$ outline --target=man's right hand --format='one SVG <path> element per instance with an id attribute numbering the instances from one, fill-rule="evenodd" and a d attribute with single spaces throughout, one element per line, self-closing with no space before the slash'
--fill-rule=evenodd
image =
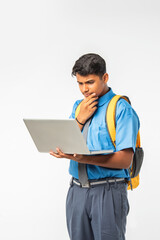
<path id="1" fill-rule="evenodd" d="M 84 123 L 93 115 L 97 108 L 98 100 L 97 102 L 98 98 L 95 93 L 93 93 L 87 97 L 83 100 L 81 104 L 79 113 L 77 117 L 78 121 L 82 123 L 82 124 L 86 124 Z"/>

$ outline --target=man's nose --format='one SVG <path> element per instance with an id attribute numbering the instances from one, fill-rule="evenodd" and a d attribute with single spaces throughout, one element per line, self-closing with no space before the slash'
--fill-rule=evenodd
<path id="1" fill-rule="evenodd" d="M 88 91 L 88 87 L 87 84 L 84 84 L 83 87 L 83 92 L 87 92 Z"/>

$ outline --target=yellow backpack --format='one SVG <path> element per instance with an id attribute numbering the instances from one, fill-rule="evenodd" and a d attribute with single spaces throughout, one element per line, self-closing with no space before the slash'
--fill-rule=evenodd
<path id="1" fill-rule="evenodd" d="M 139 184 L 139 174 L 143 161 L 144 153 L 142 147 L 141 149 L 140 140 L 140 133 L 138 130 L 136 145 L 136 147 L 134 155 L 133 162 L 130 168 L 129 169 L 130 176 L 130 180 L 128 183 L 128 190 L 136 188 Z M 118 100 L 122 98 L 126 100 L 126 101 L 130 103 L 130 101 L 127 96 L 115 95 L 110 101 L 107 108 L 106 113 L 106 123 L 110 138 L 114 147 L 116 148 L 116 127 L 115 120 L 116 112 L 116 108 Z M 78 115 L 80 110 L 80 106 L 82 102 L 80 102 L 80 103 L 77 107 L 75 114 L 75 119 Z"/>
<path id="2" fill-rule="evenodd" d="M 132 164 L 129 170 L 130 176 L 130 180 L 128 184 L 128 190 L 138 187 L 139 183 L 139 173 L 143 162 L 144 152 L 142 148 L 141 149 L 140 136 L 140 131 L 138 131 L 136 143 L 136 147 L 134 155 Z M 126 100 L 126 101 L 130 103 L 130 101 L 127 96 L 115 95 L 110 101 L 107 108 L 106 115 L 106 122 L 110 138 L 115 148 L 116 148 L 116 125 L 115 121 L 116 111 L 116 107 L 118 100 L 122 98 Z"/>

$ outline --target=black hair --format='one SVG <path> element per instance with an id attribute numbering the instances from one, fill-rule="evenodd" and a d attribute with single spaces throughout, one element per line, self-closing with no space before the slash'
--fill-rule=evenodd
<path id="1" fill-rule="evenodd" d="M 77 73 L 82 76 L 86 76 L 90 74 L 94 74 L 99 76 L 102 77 L 106 72 L 106 65 L 105 61 L 102 57 L 97 54 L 91 53 L 81 56 L 77 61 L 76 61 L 72 69 L 72 76 L 76 76 Z"/>

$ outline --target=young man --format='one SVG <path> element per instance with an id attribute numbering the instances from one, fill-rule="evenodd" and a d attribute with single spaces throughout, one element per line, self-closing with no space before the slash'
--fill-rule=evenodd
<path id="1" fill-rule="evenodd" d="M 72 71 L 72 75 L 76 76 L 80 91 L 84 95 L 84 99 L 76 101 L 73 107 L 71 118 L 75 118 L 75 112 L 78 105 L 82 101 L 78 115 L 76 120 L 79 127 L 82 132 L 89 119 L 91 119 L 88 129 L 87 144 L 90 150 L 108 150 L 112 149 L 114 153 L 106 155 L 96 155 L 92 156 L 76 154 L 72 155 L 64 154 L 61 150 L 57 148 L 57 153 L 50 152 L 54 157 L 71 159 L 69 171 L 73 178 L 68 192 L 66 204 L 67 225 L 69 234 L 71 240 L 125 240 L 126 218 L 129 211 L 129 206 L 127 196 L 127 181 L 129 177 L 128 169 L 131 165 L 135 148 L 137 135 L 139 127 L 139 120 L 137 115 L 129 103 L 123 99 L 119 99 L 116 110 L 116 150 L 113 146 L 106 126 L 106 110 L 109 102 L 115 94 L 107 85 L 108 79 L 108 75 L 106 72 L 106 65 L 104 59 L 100 56 L 96 54 L 85 54 L 76 61 Z M 90 184 L 84 185 L 82 182 L 84 175 L 80 169 L 82 165 L 86 168 L 87 180 Z"/>

